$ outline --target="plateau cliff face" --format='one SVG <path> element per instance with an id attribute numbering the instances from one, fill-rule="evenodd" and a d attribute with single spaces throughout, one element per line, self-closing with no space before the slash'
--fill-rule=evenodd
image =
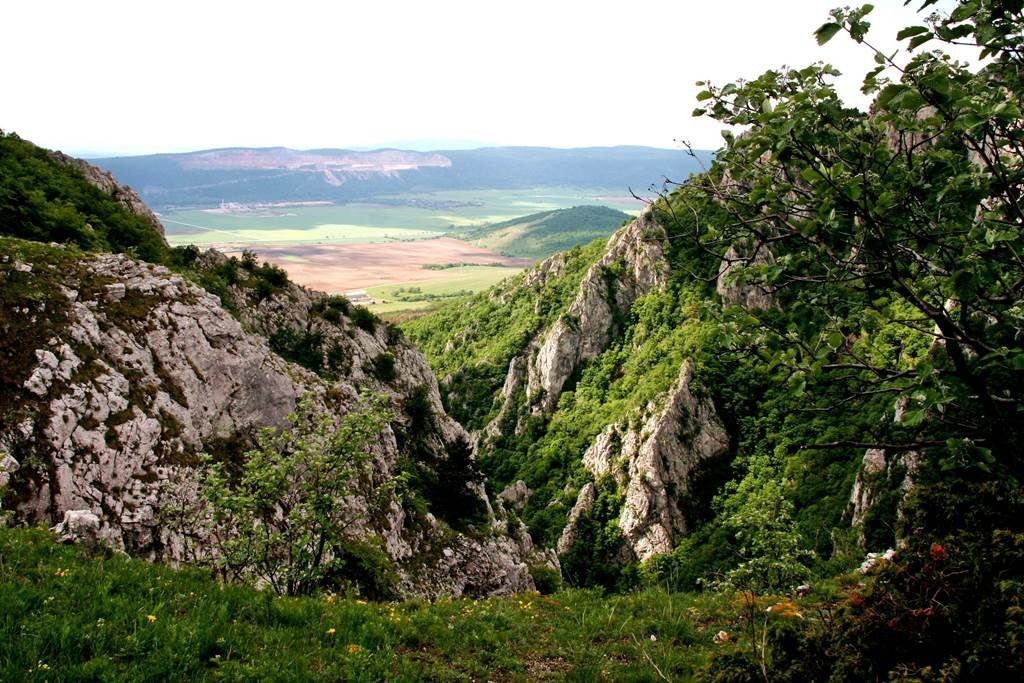
<path id="1" fill-rule="evenodd" d="M 84 529 L 110 546 L 154 558 L 185 560 L 202 551 L 203 541 L 163 522 L 161 514 L 171 501 L 196 495 L 192 472 L 202 451 L 224 459 L 240 458 L 258 428 L 284 427 L 300 396 L 310 394 L 319 410 L 338 416 L 358 407 L 360 390 L 382 391 L 393 405 L 395 418 L 373 445 L 373 482 L 350 501 L 355 510 L 367 510 L 372 492 L 397 475 L 398 459 L 407 449 L 396 436 L 409 421 L 402 408 L 415 389 L 425 397 L 437 428 L 422 436 L 421 451 L 443 459 L 450 444 L 466 434 L 441 408 L 437 385 L 423 358 L 383 325 L 360 327 L 338 310 L 324 318 L 323 296 L 291 285 L 260 301 L 234 290 L 232 295 L 239 320 L 228 313 L 218 298 L 162 266 L 141 263 L 123 255 L 85 255 L 71 249 L 6 240 L 1 268 L 5 333 L 2 345 L 8 373 L 0 447 L 9 500 L 20 519 L 48 523 L 66 520 L 63 529 Z M 355 533 L 361 538 L 378 539 L 399 570 L 401 592 L 410 595 L 496 594 L 525 590 L 533 586 L 520 548 L 512 538 L 498 534 L 476 540 L 448 529 L 431 515 L 413 524 L 394 493 L 383 516 L 366 516 Z M 329 379 L 280 357 L 260 331 L 275 333 L 296 328 L 326 339 L 335 362 Z M 386 356 L 386 373 L 374 360 Z"/>

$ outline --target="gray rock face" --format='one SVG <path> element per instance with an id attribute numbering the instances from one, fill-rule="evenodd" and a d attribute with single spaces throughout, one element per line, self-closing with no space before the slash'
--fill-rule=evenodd
<path id="1" fill-rule="evenodd" d="M 63 543 L 80 543 L 91 548 L 105 543 L 109 544 L 113 539 L 109 538 L 110 529 L 102 530 L 101 523 L 98 516 L 86 508 L 85 510 L 65 510 L 63 520 L 51 529 L 58 537 L 59 541 Z"/>
<path id="2" fill-rule="evenodd" d="M 524 510 L 532 493 L 523 480 L 519 480 L 505 488 L 498 496 L 499 500 L 506 506 L 518 513 Z"/>
<path id="3" fill-rule="evenodd" d="M 529 356 L 527 376 L 527 392 L 541 412 L 553 412 L 566 381 L 582 362 L 598 355 L 605 350 L 619 327 L 619 319 L 627 314 L 638 297 L 664 285 L 670 271 L 661 246 L 666 231 L 654 220 L 653 210 L 648 209 L 637 219 L 614 234 L 600 259 L 588 270 L 581 283 L 576 297 L 566 313 L 539 340 Z"/>
<path id="4" fill-rule="evenodd" d="M 1 489 L 7 486 L 10 480 L 11 475 L 19 469 L 20 465 L 16 459 L 7 454 L 3 454 L 0 458 L 0 489 Z"/>
<path id="5" fill-rule="evenodd" d="M 110 173 L 90 164 L 84 160 L 68 156 L 58 151 L 51 151 L 49 156 L 58 162 L 76 169 L 81 172 L 87 181 L 120 202 L 129 211 L 134 214 L 148 219 L 161 235 L 165 234 L 164 227 L 157 217 L 142 200 L 136 192 L 129 187 L 121 184 Z"/>
<path id="6" fill-rule="evenodd" d="M 766 245 L 753 248 L 739 248 L 735 245 L 729 247 L 722 259 L 716 284 L 716 290 L 725 305 L 738 305 L 750 309 L 767 309 L 775 306 L 775 300 L 771 293 L 758 285 L 737 282 L 737 275 L 746 267 L 772 264 L 776 260 Z"/>
<path id="7" fill-rule="evenodd" d="M 524 353 L 511 360 L 501 394 L 502 406 L 497 417 L 482 430 L 482 442 L 499 434 L 501 424 L 512 407 L 516 392 L 525 385 L 534 412 L 550 413 L 554 410 L 567 380 L 583 362 L 602 353 L 617 333 L 620 320 L 627 315 L 637 298 L 664 285 L 670 271 L 661 246 L 666 232 L 654 219 L 653 211 L 649 209 L 633 222 L 617 231 L 610 239 L 602 257 L 588 269 L 581 282 L 575 298 L 564 315 L 531 341 Z M 565 269 L 565 255 L 556 254 L 529 271 L 524 277 L 523 287 L 538 288 L 549 278 L 559 276 Z"/>
<path id="8" fill-rule="evenodd" d="M 596 480 L 609 475 L 626 497 L 618 522 L 624 541 L 625 559 L 645 560 L 655 554 L 670 552 L 676 542 L 690 530 L 681 504 L 687 494 L 692 477 L 707 460 L 726 453 L 729 442 L 728 435 L 710 400 L 696 397 L 690 388 L 695 368 L 693 362 L 688 360 L 682 365 L 678 379 L 666 396 L 662 405 L 648 404 L 638 428 L 627 424 L 613 424 L 597 437 L 583 457 L 583 464 Z M 566 552 L 577 535 L 576 524 L 580 516 L 593 505 L 595 491 L 591 485 L 582 489 L 558 544 L 559 552 Z"/>
<path id="9" fill-rule="evenodd" d="M 914 486 L 920 462 L 920 454 L 916 451 L 889 452 L 884 449 L 871 448 L 865 451 L 860 469 L 855 478 L 846 512 L 851 521 L 851 525 L 858 530 L 858 541 L 861 547 L 865 547 L 867 543 L 864 527 L 865 521 L 880 492 L 887 489 L 899 491 L 899 499 L 896 508 L 897 519 L 902 521 L 906 498 Z M 893 421 L 897 423 L 901 423 L 909 400 L 902 398 L 895 403 Z M 897 538 L 897 544 L 902 547 L 906 540 Z"/>
<path id="10" fill-rule="evenodd" d="M 190 559 L 204 539 L 189 538 L 161 523 L 161 513 L 171 500 L 196 496 L 193 470 L 199 451 L 237 458 L 260 427 L 285 427 L 300 395 L 311 392 L 318 408 L 337 417 L 355 408 L 362 387 L 382 392 L 393 401 L 397 426 L 405 423 L 403 405 L 414 390 L 421 391 L 430 404 L 438 426 L 425 445 L 443 459 L 447 445 L 466 433 L 442 411 L 436 381 L 422 356 L 381 325 L 371 334 L 343 318 L 337 325 L 314 316 L 312 306 L 322 296 L 294 287 L 249 308 L 243 297 L 236 301 L 244 324 L 225 312 L 219 299 L 162 267 L 140 263 L 120 254 L 85 257 L 62 277 L 62 306 L 47 313 L 63 323 L 35 354 L 36 365 L 25 368 L 18 401 L 30 418 L 0 435 L 0 443 L 22 466 L 3 461 L 16 514 L 23 520 L 62 522 L 61 534 L 85 537 L 137 555 L 172 560 Z M 437 526 L 407 524 L 401 505 L 393 500 L 387 513 L 359 526 L 358 534 L 378 538 L 398 566 L 403 590 L 411 595 L 511 593 L 532 588 L 527 566 L 515 539 L 497 534 L 476 541 Z M 274 354 L 258 331 L 289 322 L 308 330 L 320 329 L 342 348 L 337 354 L 352 361 L 336 369 L 336 379 L 327 380 Z M 396 476 L 400 447 L 390 426 L 374 446 L 374 487 Z M 370 360 L 385 352 L 394 356 L 395 377 L 384 381 L 372 375 Z M 350 504 L 358 511 L 369 509 L 368 499 L 354 496 Z M 443 559 L 445 549 L 455 550 L 458 561 Z M 0 346 L 20 342 L 0 339 Z"/>
<path id="11" fill-rule="evenodd" d="M 579 538 L 578 524 L 581 517 L 589 512 L 596 501 L 596 488 L 592 482 L 587 482 L 580 490 L 575 503 L 567 518 L 567 522 L 557 543 L 557 550 L 560 555 L 566 553 Z"/>

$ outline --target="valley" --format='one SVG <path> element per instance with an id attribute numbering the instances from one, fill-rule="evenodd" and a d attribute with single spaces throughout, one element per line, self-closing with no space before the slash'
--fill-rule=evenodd
<path id="1" fill-rule="evenodd" d="M 1024 681 L 1024 61 L 1024 0 L 926 0 L 894 34 L 899 50 L 882 53 L 867 37 L 872 6 L 836 8 L 804 41 L 820 47 L 838 36 L 877 64 L 858 81 L 864 101 L 846 99 L 842 75 L 816 47 L 805 66 L 697 82 L 693 115 L 722 136 L 715 153 L 639 147 L 495 147 L 437 150 L 236 147 L 84 160 L 0 129 L 0 681 L 706 681 L 713 683 Z M 333 132 L 317 131 L 307 92 L 295 99 L 294 133 L 209 135 L 203 141 L 319 144 L 349 139 L 342 113 L 363 113 L 405 135 L 434 113 L 456 122 L 460 139 L 485 139 L 473 126 L 516 113 L 506 139 L 536 139 L 625 140 L 679 110 L 664 89 L 586 99 L 583 86 L 554 96 L 484 101 L 477 112 L 425 77 L 441 22 L 416 20 L 432 49 L 395 48 L 405 78 L 373 77 L 368 106 L 326 109 Z M 671 22 L 672 80 L 685 76 L 696 55 L 676 28 L 698 3 Z M 591 36 L 578 64 L 607 79 L 595 55 L 626 62 Z M 88 109 L 108 118 L 137 88 L 122 88 Z M 725 2 L 707 8 L 731 14 L 706 27 L 738 29 L 747 16 Z M 451 97 L 450 107 L 378 107 L 390 92 L 424 105 Z M 650 29 L 627 55 L 649 64 L 657 32 Z M 493 83 L 508 84 L 482 44 L 474 54 Z M 559 29 L 559 61 L 572 46 L 575 12 Z M 228 45 L 251 48 L 250 31 L 219 32 Z M 358 70 L 348 70 L 334 102 L 357 91 Z M 583 105 L 567 131 L 557 117 L 578 98 Z M 141 150 L 175 149 L 162 130 Z M 964 46 L 978 47 L 981 62 L 956 57 Z M 55 132 L 90 112 L 55 121 Z M 261 107 L 259 128 L 277 120 Z M 584 123 L 609 130 L 589 138 Z M 203 109 L 203 127 L 220 112 Z"/>
<path id="2" fill-rule="evenodd" d="M 630 213 L 637 213 L 644 204 L 618 188 L 540 187 L 518 189 L 455 190 L 431 193 L 408 193 L 343 204 L 321 201 L 296 202 L 226 203 L 216 207 L 159 212 L 170 246 L 194 245 L 237 256 L 247 249 L 285 269 L 297 283 L 333 294 L 348 293 L 382 315 L 429 307 L 440 299 L 480 291 L 532 264 L 536 257 L 610 233 Z M 509 243 L 509 237 L 488 244 L 473 237 L 488 225 L 514 223 L 521 217 L 540 212 L 553 212 L 602 201 L 612 218 L 579 232 L 573 229 L 588 219 L 565 218 L 554 243 L 533 243 L 532 248 L 512 255 L 503 255 L 501 247 Z M 422 296 L 394 296 L 397 287 L 427 287 Z M 462 264 L 455 268 L 428 268 L 448 264 Z"/>

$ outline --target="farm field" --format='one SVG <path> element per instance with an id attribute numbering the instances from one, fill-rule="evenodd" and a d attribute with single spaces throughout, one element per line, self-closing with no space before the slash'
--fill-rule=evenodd
<path id="1" fill-rule="evenodd" d="M 171 246 L 194 244 L 202 246 L 237 247 L 270 243 L 297 244 L 303 243 L 350 244 L 399 241 L 426 238 L 467 226 L 502 221 L 541 211 L 598 203 L 636 214 L 643 205 L 622 191 L 602 188 L 564 188 L 540 187 L 514 190 L 464 190 L 429 193 L 411 193 L 381 197 L 378 203 L 353 203 L 336 205 L 272 207 L 263 212 L 247 211 L 233 213 L 196 209 L 160 213 Z"/>
<path id="2" fill-rule="evenodd" d="M 441 283 L 461 279 L 464 283 L 487 282 L 486 278 L 468 278 L 457 268 L 438 270 L 426 269 L 427 265 L 456 263 L 486 266 L 496 264 L 504 266 L 492 269 L 510 274 L 533 263 L 530 259 L 510 258 L 456 239 L 440 237 L 432 239 L 390 243 L 332 244 L 250 245 L 252 249 L 263 259 L 285 268 L 293 280 L 310 288 L 331 293 L 344 293 L 383 285 L 409 283 Z M 241 248 L 226 249 L 225 253 L 239 255 Z"/>
<path id="3" fill-rule="evenodd" d="M 520 267 L 476 266 L 461 266 L 440 271 L 424 270 L 424 273 L 432 273 L 445 276 L 404 282 L 400 284 L 386 285 L 368 288 L 367 295 L 376 302 L 368 307 L 377 314 L 388 314 L 404 310 L 415 310 L 427 308 L 439 302 L 485 289 L 521 271 Z"/>

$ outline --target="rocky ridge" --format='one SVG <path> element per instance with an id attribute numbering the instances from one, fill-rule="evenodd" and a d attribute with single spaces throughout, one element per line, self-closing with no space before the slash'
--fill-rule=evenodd
<path id="1" fill-rule="evenodd" d="M 505 381 L 500 393 L 501 408 L 498 414 L 482 431 L 483 440 L 498 435 L 502 422 L 512 407 L 518 390 L 524 387 L 534 413 L 552 413 L 567 381 L 584 362 L 602 353 L 619 332 L 634 302 L 641 296 L 664 285 L 667 279 L 669 267 L 663 252 L 662 242 L 666 234 L 655 218 L 653 209 L 649 207 L 635 220 L 615 233 L 609 241 L 601 257 L 587 271 L 569 308 L 551 326 L 537 335 L 522 353 L 510 361 Z M 555 254 L 525 274 L 523 287 L 535 288 L 548 278 L 557 278 L 565 267 L 564 255 Z"/>
<path id="2" fill-rule="evenodd" d="M 634 419 L 610 425 L 595 440 L 583 457 L 583 465 L 594 478 L 611 477 L 619 491 L 624 492 L 624 503 L 617 524 L 622 534 L 624 561 L 645 560 L 656 554 L 670 552 L 681 537 L 691 531 L 682 505 L 693 478 L 708 461 L 727 453 L 729 437 L 709 398 L 696 396 L 691 388 L 696 365 L 689 359 L 682 364 L 677 381 L 660 404 L 652 402 Z M 577 539 L 577 522 L 595 502 L 595 486 L 589 482 L 580 491 L 558 543 L 558 553 L 566 553 Z"/>
<path id="3" fill-rule="evenodd" d="M 387 394 L 396 408 L 396 428 L 405 420 L 400 407 L 413 388 L 422 386 L 440 427 L 426 445 L 443 458 L 447 443 L 466 434 L 441 408 L 436 382 L 422 357 L 381 325 L 368 332 L 341 315 L 335 324 L 313 315 L 321 296 L 293 286 L 252 306 L 238 306 L 240 321 L 225 311 L 219 299 L 164 267 L 141 263 L 123 255 L 74 256 L 54 247 L 55 262 L 25 263 L 7 258 L 0 268 L 5 286 L 54 294 L 36 310 L 31 295 L 13 303 L 22 315 L 51 322 L 42 338 L 5 340 L 4 345 L 29 344 L 32 362 L 19 369 L 17 402 L 19 419 L 0 425 L 3 473 L 11 493 L 7 499 L 20 519 L 84 528 L 105 544 L 153 559 L 188 560 L 189 540 L 160 521 L 161 511 L 171 497 L 195 495 L 189 475 L 200 451 L 236 458 L 259 427 L 284 427 L 300 396 L 310 393 L 319 409 L 338 416 L 359 405 L 359 389 L 367 387 Z M 393 499 L 384 518 L 363 524 L 357 533 L 378 539 L 399 570 L 402 593 L 425 596 L 510 593 L 533 587 L 519 542 L 505 534 L 473 539 L 446 529 L 428 513 L 426 525 L 409 525 L 402 506 Z M 280 326 L 285 320 L 305 329 L 327 329 L 348 361 L 330 381 L 275 354 L 259 328 Z M 377 486 L 395 476 L 400 449 L 393 427 L 387 427 L 374 445 L 373 482 Z M 393 379 L 381 380 L 372 376 L 372 360 L 384 352 L 393 359 Z M 356 496 L 351 505 L 366 507 L 367 500 Z"/>

